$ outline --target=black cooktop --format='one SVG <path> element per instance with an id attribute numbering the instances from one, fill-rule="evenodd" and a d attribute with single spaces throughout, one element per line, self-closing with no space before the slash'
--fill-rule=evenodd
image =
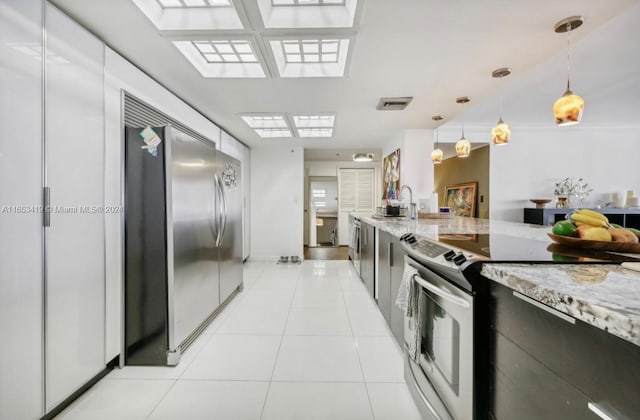
<path id="1" fill-rule="evenodd" d="M 440 234 L 438 240 L 442 244 L 447 244 L 480 256 L 496 262 L 568 262 L 572 263 L 589 262 L 609 262 L 640 261 L 640 259 L 613 253 L 579 249 L 553 243 L 551 240 L 537 240 L 502 234 Z"/>

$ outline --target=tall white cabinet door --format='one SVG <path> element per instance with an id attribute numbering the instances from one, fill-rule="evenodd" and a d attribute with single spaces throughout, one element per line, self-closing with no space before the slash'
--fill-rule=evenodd
<path id="1" fill-rule="evenodd" d="M 48 185 L 51 192 L 51 204 L 50 227 L 46 229 L 46 363 L 46 406 L 48 411 L 57 405 L 103 369 L 105 348 L 104 204 L 104 84 L 103 79 L 104 47 L 102 43 L 74 22 L 47 3 L 45 18 L 48 46 L 45 130 Z"/>
<path id="2" fill-rule="evenodd" d="M 43 415 L 43 382 L 42 263 L 42 215 L 38 207 L 42 205 L 42 63 L 41 58 L 42 34 L 42 2 L 38 0 L 0 0 L 0 114 L 3 118 L 0 133 L 0 342 L 3 346 L 0 361 L 0 419 L 37 419 Z"/>
<path id="3" fill-rule="evenodd" d="M 243 145 L 243 156 L 241 170 L 242 179 L 243 197 L 243 260 L 248 259 L 250 254 L 250 243 L 251 237 L 250 233 L 251 229 L 250 222 L 250 198 L 251 194 L 250 187 L 250 149 Z"/>

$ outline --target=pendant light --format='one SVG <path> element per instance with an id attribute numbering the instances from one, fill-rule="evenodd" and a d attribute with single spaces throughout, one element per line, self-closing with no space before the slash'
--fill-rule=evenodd
<path id="1" fill-rule="evenodd" d="M 463 117 L 462 128 L 462 134 L 460 140 L 456 144 L 455 148 L 457 157 L 464 158 L 469 157 L 471 149 L 471 145 L 469 141 L 464 137 L 464 119 Z M 470 97 L 460 97 L 456 99 L 457 103 L 464 105 L 470 101 Z"/>
<path id="2" fill-rule="evenodd" d="M 432 151 L 431 155 L 431 159 L 434 164 L 439 164 L 442 162 L 443 158 L 443 151 L 439 148 L 438 127 L 436 127 L 436 146 L 434 150 Z M 444 119 L 444 115 L 436 115 L 432 117 L 432 121 L 433 120 L 437 122 L 440 121 Z"/>
<path id="3" fill-rule="evenodd" d="M 573 16 L 557 22 L 554 29 L 556 33 L 567 33 L 567 89 L 563 96 L 554 103 L 553 112 L 557 126 L 566 126 L 578 124 L 582 116 L 585 104 L 583 98 L 573 93 L 570 89 L 570 32 L 583 24 L 584 19 L 580 16 Z"/>
<path id="4" fill-rule="evenodd" d="M 493 145 L 504 145 L 508 143 L 510 139 L 511 133 L 511 129 L 509 125 L 503 121 L 502 116 L 502 98 L 500 101 L 500 116 L 496 126 L 493 127 L 491 133 Z M 511 74 L 511 68 L 500 68 L 492 72 L 492 76 L 495 78 L 502 78 L 507 76 Z"/>

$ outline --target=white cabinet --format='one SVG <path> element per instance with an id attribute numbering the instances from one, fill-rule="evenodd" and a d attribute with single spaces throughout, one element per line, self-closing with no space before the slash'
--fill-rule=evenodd
<path id="1" fill-rule="evenodd" d="M 375 170 L 371 168 L 366 168 L 362 169 L 338 169 L 338 190 L 339 202 L 338 227 L 339 245 L 348 245 L 349 241 L 348 216 L 350 212 L 374 213 L 375 209 Z"/>
<path id="2" fill-rule="evenodd" d="M 221 130 L 220 143 L 219 150 L 226 154 L 235 158 L 242 161 L 244 157 L 244 148 L 245 146 L 223 130 Z"/>
<path id="3" fill-rule="evenodd" d="M 241 162 L 241 177 L 243 202 L 242 207 L 243 211 L 242 218 L 243 246 L 243 260 L 248 259 L 250 252 L 250 149 L 226 132 L 221 129 L 220 143 L 218 149 L 224 153 L 237 159 Z"/>
<path id="4" fill-rule="evenodd" d="M 43 415 L 43 329 L 42 312 L 43 308 L 42 243 L 42 215 L 38 209 L 42 204 L 42 63 L 41 58 L 42 36 L 42 2 L 38 0 L 0 0 L 0 114 L 3 118 L 0 133 L 0 341 L 3 345 L 0 360 L 0 419 L 37 419 Z"/>
<path id="5" fill-rule="evenodd" d="M 250 233 L 251 229 L 250 220 L 250 199 L 251 195 L 250 186 L 250 167 L 251 157 L 250 148 L 243 146 L 243 157 L 241 169 L 243 194 L 243 224 L 242 222 L 243 230 L 243 260 L 246 260 L 250 254 L 250 244 L 251 238 Z"/>
<path id="6" fill-rule="evenodd" d="M 118 211 L 103 207 L 104 199 L 104 47 L 101 42 L 48 3 L 44 13 L 47 36 L 47 71 L 45 127 L 47 174 L 47 184 L 51 192 L 50 227 L 46 229 L 46 361 L 46 409 L 50 410 L 104 369 L 105 335 L 105 286 L 104 211 Z"/>

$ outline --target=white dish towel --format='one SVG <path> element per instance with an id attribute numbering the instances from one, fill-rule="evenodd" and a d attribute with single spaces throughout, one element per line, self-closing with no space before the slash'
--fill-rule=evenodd
<path id="1" fill-rule="evenodd" d="M 397 298 L 395 303 L 403 312 L 408 320 L 409 337 L 404 337 L 407 345 L 409 357 L 417 361 L 420 347 L 420 324 L 419 291 L 419 287 L 413 279 L 419 274 L 417 270 L 406 263 L 398 293 Z"/>

